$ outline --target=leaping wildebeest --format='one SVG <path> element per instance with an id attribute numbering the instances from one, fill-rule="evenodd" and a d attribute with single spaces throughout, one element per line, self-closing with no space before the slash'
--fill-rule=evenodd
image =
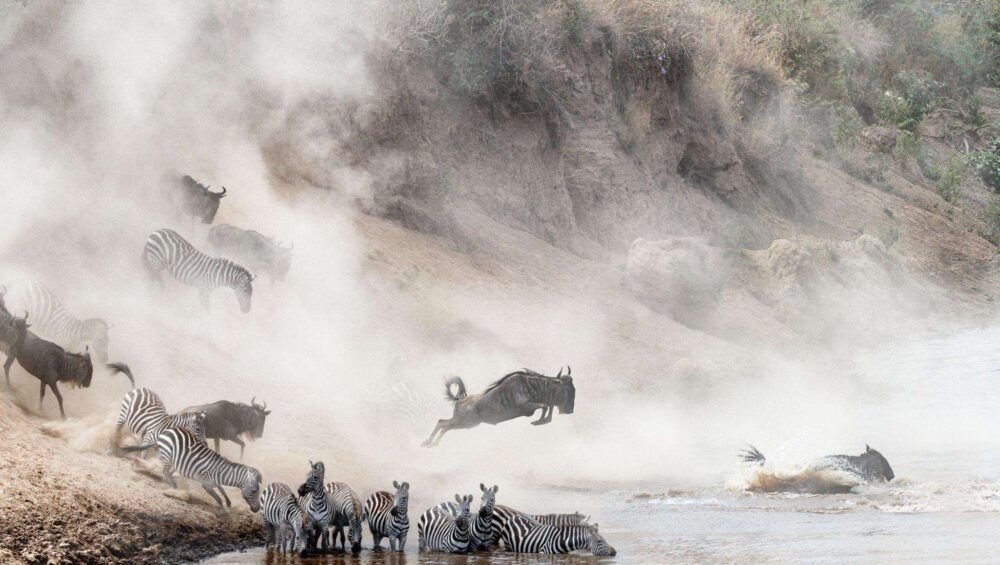
<path id="1" fill-rule="evenodd" d="M 180 181 L 183 198 L 183 209 L 186 214 L 200 218 L 204 224 L 211 224 L 216 216 L 221 200 L 225 196 L 227 191 L 223 185 L 221 192 L 216 193 L 209 190 L 210 186 L 204 186 L 190 176 L 185 175 Z"/>
<path id="2" fill-rule="evenodd" d="M 750 489 L 768 492 L 800 492 L 824 494 L 829 493 L 845 493 L 851 491 L 858 481 L 868 483 L 885 483 L 893 480 L 895 475 L 887 459 L 879 452 L 866 445 L 865 452 L 857 456 L 847 455 L 830 455 L 819 458 L 803 469 L 789 475 L 769 475 L 770 479 Z M 764 465 L 766 458 L 758 449 L 751 445 L 739 455 L 743 462 Z M 828 474 L 829 471 L 845 474 L 853 479 L 846 482 Z"/>
<path id="3" fill-rule="evenodd" d="M 89 387 L 93 376 L 93 367 L 88 349 L 83 354 L 69 353 L 56 344 L 40 338 L 26 329 L 31 326 L 25 323 L 21 334 L 17 339 L 17 343 L 9 354 L 4 369 L 6 383 L 10 387 L 9 370 L 15 360 L 30 374 L 40 380 L 39 410 L 41 410 L 46 386 L 50 388 L 57 399 L 62 419 L 65 419 L 62 396 L 57 386 L 58 381 L 68 382 L 70 386 Z M 114 373 L 125 373 L 134 388 L 134 379 L 128 366 L 122 363 L 109 363 L 105 366 Z"/>
<path id="4" fill-rule="evenodd" d="M 452 419 L 440 419 L 430 436 L 422 445 L 426 447 L 437 445 L 445 433 L 452 429 L 467 429 L 485 423 L 493 425 L 519 417 L 530 417 L 541 408 L 542 414 L 531 424 L 540 425 L 551 422 L 553 408 L 557 406 L 562 414 L 573 414 L 576 391 L 571 376 L 571 368 L 567 367 L 567 372 L 563 376 L 561 368 L 556 377 L 546 376 L 527 369 L 510 373 L 493 383 L 483 393 L 468 395 L 462 378 L 455 376 L 446 382 L 446 398 L 455 403 Z M 457 392 L 452 394 L 452 385 L 457 385 Z"/>
<path id="5" fill-rule="evenodd" d="M 240 458 L 243 458 L 245 444 L 240 438 L 241 434 L 251 439 L 257 439 L 262 436 L 266 417 L 271 413 L 266 408 L 266 403 L 258 404 L 253 397 L 250 405 L 222 400 L 209 404 L 185 408 L 181 412 L 203 412 L 205 416 L 205 439 L 214 439 L 214 448 L 217 453 L 220 448 L 220 440 L 224 439 L 240 445 Z"/>
<path id="6" fill-rule="evenodd" d="M 246 230 L 227 224 L 220 224 L 211 228 L 208 236 L 208 240 L 218 254 L 236 259 L 257 273 L 267 272 L 272 282 L 284 280 L 290 268 L 294 244 L 288 247 L 284 247 L 271 238 L 253 230 Z"/>

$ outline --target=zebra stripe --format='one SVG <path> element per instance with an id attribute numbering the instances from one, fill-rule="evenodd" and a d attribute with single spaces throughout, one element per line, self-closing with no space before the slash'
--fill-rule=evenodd
<path id="1" fill-rule="evenodd" d="M 480 508 L 471 524 L 471 537 L 470 550 L 489 550 L 493 543 L 493 519 L 495 508 L 495 496 L 498 489 L 497 485 L 487 489 L 481 482 L 480 486 L 482 493 Z M 441 509 L 445 510 L 453 516 L 457 516 L 460 509 L 457 503 L 449 501 L 437 505 Z"/>
<path id="2" fill-rule="evenodd" d="M 455 498 L 459 505 L 455 517 L 439 506 L 432 507 L 423 513 L 418 522 L 418 541 L 420 551 L 426 550 L 454 553 L 463 553 L 468 552 L 471 540 L 469 507 L 473 498 L 470 494 L 463 497 L 456 494 Z"/>
<path id="3" fill-rule="evenodd" d="M 327 492 L 332 502 L 334 510 L 334 517 L 331 524 L 333 528 L 330 537 L 330 547 L 336 549 L 337 536 L 340 535 L 341 549 L 346 552 L 344 528 L 348 528 L 348 537 L 352 545 L 351 551 L 355 553 L 361 551 L 362 535 L 362 505 L 360 499 L 354 490 L 345 483 L 341 482 L 332 482 L 327 485 Z"/>
<path id="4" fill-rule="evenodd" d="M 522 516 L 538 522 L 544 525 L 558 526 L 569 525 L 585 525 L 588 518 L 578 512 L 571 514 L 550 514 L 540 515 L 530 514 L 502 505 L 495 505 L 492 523 L 492 531 L 491 540 L 495 547 L 501 539 L 501 532 L 507 522 L 514 516 Z"/>
<path id="5" fill-rule="evenodd" d="M 327 529 L 331 526 L 335 514 L 332 500 L 323 485 L 325 473 L 325 465 L 321 461 L 314 463 L 310 462 L 311 469 L 304 482 L 299 488 L 298 493 L 300 497 L 299 503 L 305 515 L 306 531 L 308 537 L 307 549 L 315 549 L 320 540 L 324 549 L 328 547 Z"/>
<path id="6" fill-rule="evenodd" d="M 142 438 L 139 445 L 120 448 L 126 451 L 142 451 L 145 458 L 145 451 L 156 446 L 159 434 L 167 428 L 182 427 L 194 432 L 202 442 L 205 437 L 205 416 L 204 412 L 194 413 L 181 413 L 174 415 L 168 414 L 161 400 L 155 392 L 145 388 L 132 389 L 123 399 L 121 411 L 116 422 L 116 434 L 120 432 L 123 425 L 127 425 L 129 431 Z"/>
<path id="7" fill-rule="evenodd" d="M 230 461 L 213 451 L 191 431 L 183 428 L 169 428 L 160 433 L 156 443 L 165 478 L 172 488 L 177 488 L 172 472 L 177 472 L 200 483 L 225 512 L 226 508 L 214 489 L 219 490 L 228 505 L 232 505 L 222 486 L 238 487 L 244 499 L 254 513 L 260 509 L 260 485 L 263 478 L 257 469 Z"/>
<path id="8" fill-rule="evenodd" d="M 516 514 L 506 521 L 502 530 L 502 539 L 507 550 L 517 553 L 536 553 L 563 554 L 582 549 L 589 549 L 593 555 L 615 555 L 615 551 L 599 533 L 597 525 L 553 526 L 542 524 L 524 515 Z"/>
<path id="9" fill-rule="evenodd" d="M 589 518 L 578 512 L 567 514 L 556 513 L 540 515 L 527 515 L 541 524 L 553 526 L 565 526 L 586 525 Z"/>
<path id="10" fill-rule="evenodd" d="M 32 332 L 59 345 L 72 352 L 80 352 L 85 344 L 92 344 L 97 361 L 102 363 L 107 361 L 109 339 L 108 335 L 109 325 L 104 319 L 92 318 L 81 320 L 72 315 L 50 289 L 40 282 L 30 280 L 18 293 L 18 310 L 23 309 L 31 313 Z"/>
<path id="11" fill-rule="evenodd" d="M 225 258 L 213 258 L 200 251 L 173 230 L 161 229 L 150 235 L 146 242 L 143 257 L 144 264 L 154 279 L 159 280 L 160 274 L 164 269 L 180 282 L 199 289 L 202 301 L 207 307 L 211 291 L 221 287 L 228 287 L 233 289 L 244 313 L 249 312 L 251 307 L 253 275 L 245 268 Z"/>
<path id="12" fill-rule="evenodd" d="M 300 541 L 304 547 L 306 541 L 302 523 L 303 519 L 302 511 L 291 489 L 285 483 L 270 483 L 261 493 L 261 511 L 265 526 L 267 537 L 266 544 L 275 544 L 277 550 L 283 552 L 287 550 L 295 551 Z"/>
<path id="13" fill-rule="evenodd" d="M 409 488 L 409 482 L 398 483 L 394 480 L 393 485 L 396 490 L 395 495 L 385 491 L 379 491 L 371 495 L 364 505 L 362 519 L 367 520 L 373 539 L 374 549 L 379 550 L 382 537 L 388 537 L 390 550 L 396 551 L 396 543 L 398 539 L 398 551 L 403 552 L 409 528 L 408 510 Z"/>

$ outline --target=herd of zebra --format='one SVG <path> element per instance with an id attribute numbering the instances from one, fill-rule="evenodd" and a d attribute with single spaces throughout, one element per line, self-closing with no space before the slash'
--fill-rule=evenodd
<path id="1" fill-rule="evenodd" d="M 158 395 L 148 388 L 138 388 L 127 364 L 108 362 L 110 324 L 101 318 L 77 319 L 43 283 L 32 282 L 17 288 L 15 303 L 26 312 L 20 318 L 6 307 L 6 287 L 0 286 L 0 352 L 6 353 L 5 376 L 9 388 L 9 369 L 16 360 L 24 370 L 41 381 L 39 411 L 48 386 L 59 401 L 61 418 L 66 419 L 57 382 L 89 388 L 94 370 L 91 354 L 110 371 L 125 373 L 131 384 L 116 421 L 112 450 L 115 454 L 138 452 L 142 458 L 155 448 L 165 481 L 176 489 L 175 473 L 199 483 L 224 513 L 232 504 L 223 487 L 237 487 L 251 511 L 262 513 L 268 543 L 283 551 L 301 546 L 304 551 L 334 550 L 339 535 L 341 550 L 357 553 L 362 549 L 362 523 L 367 522 L 376 550 L 381 550 L 381 538 L 387 538 L 390 550 L 403 552 L 409 528 L 409 482 L 393 482 L 394 491 L 376 491 L 363 504 L 354 489 L 342 482 L 325 483 L 325 465 L 321 462 L 312 463 L 303 483 L 296 491 L 276 481 L 261 489 L 264 480 L 259 470 L 220 455 L 218 439 L 226 439 L 244 446 L 238 436 L 260 437 L 268 410 L 252 400 L 250 405 L 222 401 L 169 413 Z M 498 487 L 481 485 L 482 497 L 478 513 L 471 515 L 472 495 L 455 495 L 455 502 L 443 502 L 421 513 L 417 526 L 420 550 L 463 553 L 503 546 L 512 552 L 553 553 L 588 550 L 595 555 L 616 555 L 594 525 L 578 513 L 534 515 L 495 504 Z M 254 275 L 244 264 L 270 275 L 271 281 L 282 281 L 290 268 L 291 250 L 258 233 L 223 224 L 211 227 L 207 240 L 216 250 L 241 261 L 205 254 L 172 229 L 159 229 L 147 238 L 141 262 L 152 279 L 159 282 L 164 271 L 183 284 L 197 288 L 206 307 L 215 288 L 231 287 L 244 314 L 251 310 Z M 439 421 L 426 445 L 434 445 L 448 429 L 466 429 L 482 423 L 493 424 L 542 411 L 535 425 L 551 422 L 553 407 L 571 415 L 576 395 L 569 369 L 551 378 L 526 369 L 506 375 L 479 394 L 468 395 L 460 377 L 446 383 L 447 397 L 456 404 L 453 419 Z M 227 190 L 216 193 L 186 175 L 178 182 L 183 211 L 210 225 Z M 139 438 L 137 445 L 119 446 L 123 429 Z M 215 451 L 205 441 L 215 439 Z"/>

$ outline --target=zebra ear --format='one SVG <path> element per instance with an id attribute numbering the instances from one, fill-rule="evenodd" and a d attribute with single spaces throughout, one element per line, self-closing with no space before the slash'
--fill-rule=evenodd
<path id="1" fill-rule="evenodd" d="M 499 485 L 494 485 L 492 489 L 494 493 L 498 492 L 499 487 L 497 486 Z"/>
<path id="2" fill-rule="evenodd" d="M 455 494 L 455 498 L 458 503 L 462 503 L 464 500 L 465 499 L 458 494 Z"/>
<path id="3" fill-rule="evenodd" d="M 409 484 L 409 483 L 404 481 L 403 483 L 403 487 L 408 490 L 410 485 Z"/>
<path id="4" fill-rule="evenodd" d="M 868 444 L 866 444 L 866 453 L 870 453 L 872 450 Z"/>
<path id="5" fill-rule="evenodd" d="M 485 487 L 484 483 L 480 483 L 480 487 L 481 491 L 486 492 L 487 488 Z"/>
<path id="6" fill-rule="evenodd" d="M 401 488 L 399 483 L 398 482 L 394 480 L 393 482 L 393 486 L 395 489 L 399 489 Z"/>

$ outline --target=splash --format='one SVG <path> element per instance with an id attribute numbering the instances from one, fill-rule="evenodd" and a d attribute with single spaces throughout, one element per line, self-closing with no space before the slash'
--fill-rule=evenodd
<path id="1" fill-rule="evenodd" d="M 757 469 L 744 481 L 743 490 L 752 492 L 775 493 L 780 492 L 802 494 L 836 494 L 849 493 L 863 482 L 850 473 L 834 469 L 808 469 L 793 471 L 775 471 L 763 469 Z"/>

